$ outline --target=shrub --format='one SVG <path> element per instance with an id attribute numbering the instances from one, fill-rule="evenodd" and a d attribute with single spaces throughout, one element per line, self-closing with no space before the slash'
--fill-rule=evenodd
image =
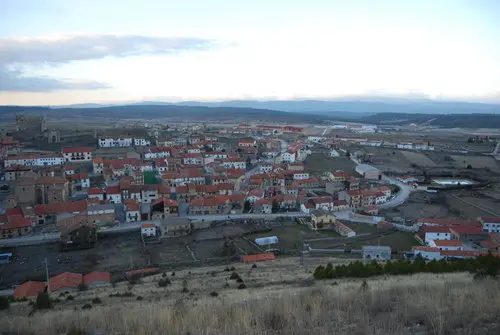
<path id="1" fill-rule="evenodd" d="M 236 280 L 240 278 L 240 276 L 235 272 L 233 272 L 230 277 L 229 279 L 232 280 Z"/>
<path id="2" fill-rule="evenodd" d="M 244 282 L 242 278 L 239 278 L 235 281 L 238 283 L 243 283 Z"/>
<path id="3" fill-rule="evenodd" d="M 51 301 L 49 296 L 48 293 L 44 292 L 38 294 L 35 304 L 35 309 L 41 310 L 46 309 L 50 309 L 54 306 L 52 306 L 52 301 Z"/>
<path id="4" fill-rule="evenodd" d="M 231 270 L 227 267 L 223 270 L 226 272 L 230 272 Z"/>
<path id="5" fill-rule="evenodd" d="M 133 297 L 134 295 L 135 294 L 129 291 L 127 292 L 123 292 L 125 293 L 121 294 L 121 297 Z"/>
<path id="6" fill-rule="evenodd" d="M 164 278 L 168 275 L 164 272 L 163 274 L 162 274 L 163 279 Z"/>
<path id="7" fill-rule="evenodd" d="M 84 304 L 82 307 L 83 310 L 90 309 L 92 308 L 92 305 L 87 303 L 88 304 Z"/>
<path id="8" fill-rule="evenodd" d="M 210 296 L 215 297 L 219 296 L 218 295 L 218 293 L 214 291 L 213 290 L 210 294 Z"/>
<path id="9" fill-rule="evenodd" d="M 62 302 L 61 301 L 60 299 L 56 298 L 52 299 L 51 298 L 52 303 L 55 303 L 53 304 L 58 303 Z"/>
<path id="10" fill-rule="evenodd" d="M 235 267 L 234 266 L 230 268 L 230 271 L 235 271 Z"/>
<path id="11" fill-rule="evenodd" d="M 187 287 L 184 287 L 181 292 L 184 293 L 188 293 L 189 291 Z"/>
<path id="12" fill-rule="evenodd" d="M 4 296 L 0 296 L 0 310 L 5 310 L 9 308 L 10 307 L 10 303 L 9 298 Z"/>
<path id="13" fill-rule="evenodd" d="M 238 287 L 238 289 L 245 289 L 248 287 L 243 283 L 241 283 Z"/>
<path id="14" fill-rule="evenodd" d="M 88 286 L 85 284 L 81 284 L 78 286 L 78 290 L 81 291 L 86 291 L 88 290 Z"/>
<path id="15" fill-rule="evenodd" d="M 102 303 L 102 301 L 99 297 L 95 297 L 92 301 L 93 304 L 98 304 Z"/>
<path id="16" fill-rule="evenodd" d="M 171 276 L 175 276 L 175 272 L 173 272 L 172 271 Z"/>
<path id="17" fill-rule="evenodd" d="M 141 296 L 137 296 L 136 300 L 141 301 L 143 300 L 143 297 Z"/>
<path id="18" fill-rule="evenodd" d="M 171 284 L 171 281 L 167 278 L 163 278 L 159 280 L 158 285 L 160 287 L 165 287 Z"/>
<path id="19" fill-rule="evenodd" d="M 253 264 L 251 268 L 253 268 L 251 269 L 257 268 L 257 264 Z"/>
<path id="20" fill-rule="evenodd" d="M 67 335 L 86 335 L 87 333 L 84 329 L 77 327 L 73 325 L 69 330 L 68 329 Z"/>
<path id="21" fill-rule="evenodd" d="M 69 300 L 74 300 L 74 297 L 72 295 L 68 295 L 66 298 L 66 300 L 71 301 Z"/>

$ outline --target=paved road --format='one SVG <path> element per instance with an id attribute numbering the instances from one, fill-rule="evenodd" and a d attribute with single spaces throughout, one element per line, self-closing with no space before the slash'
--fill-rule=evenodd
<path id="1" fill-rule="evenodd" d="M 412 190 L 410 186 L 399 181 L 395 178 L 384 175 L 382 175 L 382 181 L 392 184 L 396 185 L 401 189 L 394 198 L 383 204 L 377 205 L 377 208 L 382 209 L 386 209 L 396 207 L 402 204 L 407 201 L 409 197 Z M 350 157 L 352 161 L 358 165 L 361 163 L 351 155 Z"/>

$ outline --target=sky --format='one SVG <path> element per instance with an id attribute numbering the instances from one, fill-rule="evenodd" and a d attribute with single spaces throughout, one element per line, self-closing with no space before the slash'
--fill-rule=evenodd
<path id="1" fill-rule="evenodd" d="M 243 99 L 325 99 L 364 95 L 415 95 L 443 99 L 500 102 L 500 0 L 231 0 L 7 0 L 0 0 L 0 105 L 54 105 L 140 101 L 213 101 Z"/>

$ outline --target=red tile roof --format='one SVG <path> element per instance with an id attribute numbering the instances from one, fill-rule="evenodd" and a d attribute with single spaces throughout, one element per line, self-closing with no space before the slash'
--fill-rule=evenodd
<path id="1" fill-rule="evenodd" d="M 436 247 L 458 247 L 463 246 L 463 242 L 459 240 L 434 240 L 434 245 L 435 243 Z"/>
<path id="2" fill-rule="evenodd" d="M 264 198 L 256 200 L 254 204 L 257 205 L 272 205 L 273 201 L 273 199 L 269 198 Z"/>
<path id="3" fill-rule="evenodd" d="M 227 204 L 230 199 L 228 196 L 216 195 L 217 196 L 200 197 L 192 199 L 190 203 L 190 206 L 203 207 L 224 206 L 223 205 Z"/>
<path id="4" fill-rule="evenodd" d="M 105 188 L 105 192 L 107 195 L 110 194 L 119 194 L 121 193 L 120 188 L 119 186 L 109 186 Z"/>
<path id="5" fill-rule="evenodd" d="M 78 200 L 80 201 L 68 202 L 64 202 L 49 204 L 43 204 L 35 205 L 35 213 L 38 215 L 42 215 L 49 214 L 51 215 L 65 213 L 70 213 L 83 212 L 87 209 L 88 205 L 86 200 Z"/>
<path id="6" fill-rule="evenodd" d="M 28 281 L 18 286 L 14 289 L 14 294 L 12 295 L 16 298 L 34 297 L 45 290 L 45 282 Z"/>
<path id="7" fill-rule="evenodd" d="M 166 207 L 178 207 L 178 203 L 175 200 L 163 197 L 164 198 L 160 198 L 153 201 L 152 204 L 153 206 L 162 203 Z"/>
<path id="8" fill-rule="evenodd" d="M 468 226 L 458 225 L 456 226 L 450 227 L 450 231 L 455 234 L 460 235 L 487 235 L 489 234 L 481 229 L 483 228 L 476 226 Z"/>
<path id="9" fill-rule="evenodd" d="M 90 195 L 100 195 L 104 193 L 104 192 L 101 188 L 93 187 L 94 188 L 90 188 L 87 190 L 87 194 Z"/>
<path id="10" fill-rule="evenodd" d="M 83 275 L 79 273 L 64 272 L 49 279 L 49 287 L 51 291 L 58 290 L 56 289 L 69 287 L 73 288 L 76 288 L 81 284 L 83 283 Z"/>
<path id="11" fill-rule="evenodd" d="M 500 223 L 500 217 L 479 217 L 478 219 L 485 223 Z"/>
<path id="12" fill-rule="evenodd" d="M 136 200 L 132 199 L 125 199 L 124 204 L 125 202 L 126 210 L 131 211 L 139 211 L 140 209 L 140 207 Z"/>
<path id="13" fill-rule="evenodd" d="M 95 282 L 105 282 L 110 283 L 111 281 L 111 274 L 108 272 L 92 272 L 83 276 L 83 283 L 87 285 L 91 284 Z"/>

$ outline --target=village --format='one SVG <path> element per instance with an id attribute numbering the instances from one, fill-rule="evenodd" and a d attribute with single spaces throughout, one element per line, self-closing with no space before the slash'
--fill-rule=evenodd
<path id="1" fill-rule="evenodd" d="M 474 192 L 473 187 L 490 184 L 498 169 L 493 156 L 463 156 L 463 166 L 452 165 L 458 158 L 441 166 L 422 152 L 430 152 L 435 156 L 463 154 L 478 148 L 461 146 L 459 152 L 447 144 L 432 144 L 429 135 L 424 139 L 409 130 L 406 137 L 369 125 L 334 125 L 319 127 L 312 125 L 257 124 L 249 123 L 235 125 L 165 124 L 151 123 L 147 125 L 128 124 L 121 129 L 100 130 L 94 134 L 94 146 L 67 146 L 59 137 L 59 132 L 46 136 L 45 141 L 60 143 L 57 151 L 33 150 L 15 136 L 6 136 L 0 140 L 3 165 L 2 182 L 3 212 L 0 216 L 1 282 L 7 293 L 15 288 L 17 297 L 40 291 L 47 278 L 52 290 L 76 289 L 80 286 L 126 279 L 133 274 L 209 264 L 222 264 L 241 259 L 269 260 L 278 257 L 313 255 L 383 260 L 421 256 L 427 259 L 467 258 L 500 251 L 500 216 L 487 205 L 471 204 L 477 210 L 471 214 L 449 211 L 425 212 L 439 206 L 439 200 L 450 186 L 462 192 Z M 44 120 L 18 117 L 17 133 L 40 127 L 47 132 Z M 434 177 L 433 169 L 455 169 L 454 177 Z M 485 179 L 471 174 L 475 168 L 488 169 L 491 176 Z M 415 211 L 404 214 L 406 205 L 422 208 L 422 216 L 412 217 Z M 471 166 L 472 157 L 487 167 Z M 400 165 L 387 167 L 394 160 Z"/>

